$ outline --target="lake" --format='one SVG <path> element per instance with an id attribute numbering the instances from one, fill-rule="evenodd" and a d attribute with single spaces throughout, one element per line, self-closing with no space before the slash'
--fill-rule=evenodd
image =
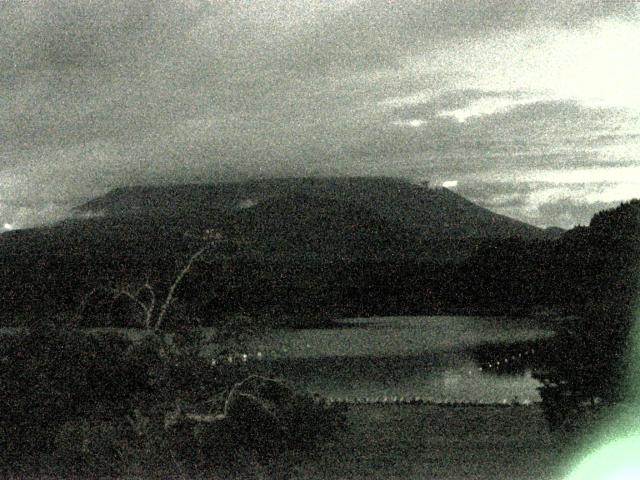
<path id="1" fill-rule="evenodd" d="M 280 329 L 246 342 L 243 351 L 231 357 L 214 358 L 206 348 L 202 355 L 210 356 L 215 364 L 260 363 L 260 370 L 267 370 L 288 380 L 302 389 L 326 398 L 344 400 L 415 398 L 436 402 L 507 403 L 514 401 L 532 403 L 540 400 L 537 388 L 541 384 L 531 376 L 531 364 L 527 350 L 522 350 L 513 358 L 479 358 L 478 350 L 493 344 L 518 344 L 550 337 L 554 332 L 532 327 L 526 319 L 514 319 L 460 316 L 424 316 L 420 317 L 385 317 L 342 319 L 336 327 L 298 330 Z M 95 331 L 121 331 L 135 339 L 147 335 L 143 330 L 121 329 L 91 329 Z M 510 369 L 498 368 L 496 361 L 510 361 Z M 5 334 L 18 330 L 4 328 Z"/>
<path id="2" fill-rule="evenodd" d="M 435 402 L 472 402 L 483 403 L 536 402 L 540 400 L 537 388 L 541 384 L 531 376 L 531 370 L 527 360 L 529 352 L 523 351 L 514 358 L 494 359 L 503 362 L 519 363 L 509 374 L 496 368 L 496 363 L 479 361 L 476 351 L 486 344 L 515 344 L 549 337 L 553 332 L 531 327 L 524 321 L 479 317 L 445 316 L 426 317 L 388 317 L 341 320 L 338 328 L 322 329 L 280 330 L 251 342 L 247 346 L 248 360 L 257 359 L 269 364 L 271 370 L 302 388 L 327 398 L 351 400 L 418 397 Z"/>

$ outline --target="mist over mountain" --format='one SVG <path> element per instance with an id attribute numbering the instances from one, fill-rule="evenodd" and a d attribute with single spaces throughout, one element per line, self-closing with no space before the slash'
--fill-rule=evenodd
<path id="1" fill-rule="evenodd" d="M 191 219 L 195 221 L 224 222 L 246 222 L 249 215 L 262 222 L 283 225 L 297 218 L 307 218 L 306 226 L 316 228 L 324 221 L 346 222 L 357 221 L 354 217 L 370 215 L 377 217 L 377 222 L 387 222 L 395 228 L 409 230 L 415 234 L 433 239 L 456 238 L 504 238 L 511 237 L 536 238 L 556 235 L 557 231 L 547 231 L 485 209 L 444 188 L 432 188 L 400 179 L 379 177 L 354 177 L 350 178 L 292 178 L 259 180 L 242 183 L 227 183 L 207 185 L 178 185 L 151 187 L 140 186 L 116 189 L 77 208 L 76 212 L 85 213 L 92 212 L 115 217 L 142 216 L 160 216 L 170 219 Z"/>

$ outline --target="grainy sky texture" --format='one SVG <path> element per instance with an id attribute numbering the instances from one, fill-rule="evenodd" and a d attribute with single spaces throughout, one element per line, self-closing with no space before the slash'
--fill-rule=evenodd
<path id="1" fill-rule="evenodd" d="M 389 175 L 446 185 L 485 207 L 541 226 L 586 224 L 594 212 L 640 194 L 640 9 L 635 1 L 543 0 L 250 0 L 26 1 L 0 0 L 0 231 L 61 219 L 71 207 L 117 186 L 142 183 L 219 181 L 269 176 L 341 175 Z"/>

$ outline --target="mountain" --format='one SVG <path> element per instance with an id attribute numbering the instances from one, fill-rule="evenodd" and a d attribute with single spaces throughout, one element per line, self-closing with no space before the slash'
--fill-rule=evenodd
<path id="1" fill-rule="evenodd" d="M 558 234 L 552 230 L 547 231 L 490 211 L 472 203 L 456 193 L 444 188 L 431 188 L 400 179 L 379 177 L 323 178 L 290 178 L 258 180 L 241 183 L 202 185 L 139 186 L 116 189 L 104 196 L 91 201 L 77 208 L 78 213 L 98 212 L 105 215 L 118 217 L 136 215 L 162 216 L 168 218 L 209 219 L 232 216 L 244 210 L 263 208 L 265 202 L 283 201 L 281 214 L 283 223 L 292 212 L 284 203 L 293 202 L 300 197 L 321 199 L 334 204 L 333 213 L 339 216 L 349 214 L 338 212 L 340 204 L 346 209 L 369 210 L 382 220 L 414 231 L 431 239 L 472 238 L 545 238 Z M 304 215 L 314 216 L 312 210 Z M 319 206 L 309 204 L 311 210 Z M 270 215 L 276 220 L 272 208 Z M 308 204 L 302 202 L 301 208 Z"/>
<path id="2" fill-rule="evenodd" d="M 421 242 L 419 231 L 403 223 L 387 219 L 374 210 L 352 202 L 344 202 L 328 195 L 294 193 L 289 195 L 271 197 L 227 216 L 218 228 L 234 238 L 245 238 L 262 247 L 261 250 L 275 257 L 302 256 L 308 260 L 320 260 L 329 258 L 381 260 L 415 255 Z"/>
<path id="3" fill-rule="evenodd" d="M 138 282 L 142 277 L 165 287 L 190 256 L 209 240 L 216 240 L 208 261 L 185 280 L 180 297 L 198 303 L 203 317 L 212 311 L 281 309 L 289 311 L 333 309 L 356 312 L 392 310 L 424 308 L 427 289 L 433 290 L 450 269 L 449 265 L 471 257 L 477 250 L 514 237 L 522 241 L 548 239 L 550 232 L 491 212 L 446 189 L 434 189 L 402 180 L 386 178 L 292 178 L 206 185 L 137 186 L 117 189 L 76 208 L 76 215 L 56 225 L 0 234 L 0 259 L 5 267 L 0 273 L 0 293 L 5 300 L 4 315 L 14 316 L 14 312 L 48 312 L 68 308 L 97 286 L 109 282 Z"/>
<path id="4" fill-rule="evenodd" d="M 103 220 L 95 220 L 95 224 L 136 223 L 147 232 L 142 237 L 149 237 L 148 225 L 153 225 L 167 234 L 185 232 L 195 238 L 207 229 L 252 245 L 252 249 L 264 258 L 279 259 L 296 258 L 300 261 L 343 259 L 376 259 L 421 258 L 439 262 L 458 261 L 471 255 L 481 242 L 515 237 L 528 240 L 555 238 L 562 232 L 554 229 L 543 229 L 491 212 L 444 188 L 431 188 L 400 179 L 381 177 L 282 178 L 204 185 L 136 186 L 116 189 L 75 209 L 78 216 L 99 215 Z"/>

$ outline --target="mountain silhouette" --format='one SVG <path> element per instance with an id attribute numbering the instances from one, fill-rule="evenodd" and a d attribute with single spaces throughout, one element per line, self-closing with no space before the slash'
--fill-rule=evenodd
<path id="1" fill-rule="evenodd" d="M 259 310 L 268 305 L 299 309 L 319 308 L 323 305 L 346 305 L 356 312 L 380 302 L 379 311 L 392 295 L 403 309 L 422 302 L 426 293 L 412 290 L 452 270 L 446 265 L 463 262 L 496 242 L 514 239 L 521 241 L 542 240 L 557 236 L 558 231 L 541 229 L 482 208 L 451 191 L 390 178 L 287 178 L 205 185 L 136 186 L 116 189 L 76 208 L 74 216 L 55 225 L 0 234 L 0 256 L 5 266 L 0 281 L 4 297 L 10 305 L 5 314 L 37 308 L 48 311 L 68 308 L 91 289 L 106 283 L 139 282 L 142 277 L 165 286 L 192 254 L 208 242 L 213 242 L 208 260 L 184 284 L 183 298 L 202 303 L 201 312 L 237 308 Z M 406 292 L 415 296 L 409 303 Z"/>
<path id="2" fill-rule="evenodd" d="M 283 224 L 299 215 L 307 219 L 305 226 L 317 230 L 331 215 L 342 219 L 335 222 L 353 223 L 349 216 L 362 216 L 367 209 L 374 223 L 384 221 L 397 228 L 404 228 L 429 239 L 496 238 L 522 237 L 528 239 L 557 236 L 560 232 L 541 229 L 525 223 L 490 211 L 445 188 L 431 188 L 400 179 L 380 177 L 324 178 L 291 178 L 256 180 L 247 182 L 204 185 L 138 186 L 116 189 L 77 208 L 78 213 L 97 212 L 111 217 L 158 216 L 179 221 L 190 220 L 197 224 L 203 222 L 218 223 L 222 220 L 233 222 L 234 215 L 240 221 L 247 216 L 245 210 L 263 211 L 277 225 Z M 304 207 L 310 210 L 303 213 Z M 305 197 L 307 201 L 298 202 Z M 319 215 L 315 222 L 314 215 Z"/>

